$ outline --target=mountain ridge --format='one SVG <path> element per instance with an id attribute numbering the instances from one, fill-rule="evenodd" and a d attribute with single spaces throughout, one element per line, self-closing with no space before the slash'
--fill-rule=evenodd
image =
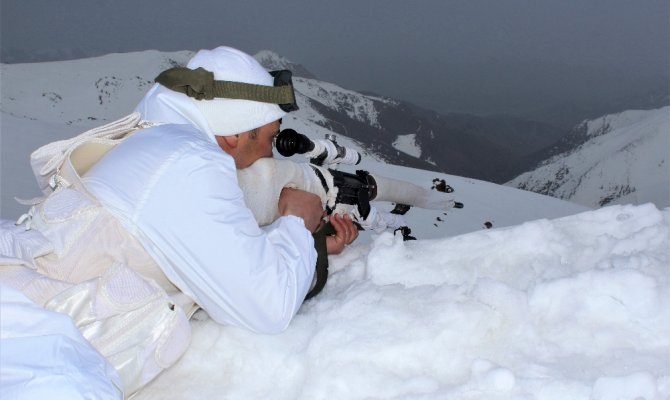
<path id="1" fill-rule="evenodd" d="M 535 165 L 516 156 L 515 147 L 498 138 L 510 136 L 524 137 L 525 126 L 531 124 L 536 133 L 521 141 L 525 143 L 534 142 L 533 147 L 546 144 L 543 132 L 554 134 L 555 129 L 546 125 L 527 122 L 508 117 L 497 128 L 495 117 L 480 117 L 462 114 L 441 115 L 434 111 L 425 110 L 408 102 L 377 95 L 364 94 L 315 79 L 307 69 L 271 51 L 263 50 L 255 56 L 267 69 L 290 68 L 296 71 L 294 80 L 299 103 L 309 101 L 317 114 L 305 117 L 325 126 L 330 126 L 360 143 L 366 150 L 390 162 L 502 183 Z M 144 52 L 116 53 L 87 59 L 29 64 L 2 64 L 2 74 L 18 81 L 36 81 L 37 85 L 26 88 L 9 85 L 3 98 L 3 111 L 19 116 L 89 126 L 112 120 L 131 111 L 158 74 L 164 69 L 185 64 L 194 53 L 190 51 L 164 52 L 149 50 Z M 406 134 L 416 134 L 416 145 L 422 148 L 419 157 L 400 151 L 391 145 Z M 55 83 L 44 80 L 54 65 L 80 71 L 77 82 L 57 82 L 66 79 L 62 73 Z M 14 98 L 45 104 L 39 115 L 25 115 L 31 105 L 15 103 Z M 77 111 L 76 115 L 69 115 L 61 109 Z"/>
<path id="2" fill-rule="evenodd" d="M 553 154 L 534 169 L 510 180 L 507 185 L 576 202 L 591 207 L 600 207 L 610 204 L 616 204 L 653 202 L 659 207 L 670 207 L 670 105 L 656 110 L 629 110 L 582 122 L 553 149 Z"/>
<path id="3" fill-rule="evenodd" d="M 2 72 L 7 81 L 1 94 L 2 146 L 0 159 L 2 176 L 1 211 L 4 218 L 17 218 L 27 209 L 13 200 L 14 196 L 29 198 L 41 195 L 33 177 L 29 163 L 29 154 L 46 143 L 67 138 L 129 114 L 145 93 L 152 81 L 163 69 L 183 64 L 192 56 L 192 52 L 164 53 L 152 51 L 130 54 L 114 54 L 97 58 L 62 62 L 20 65 L 2 65 Z M 421 239 L 455 235 L 489 227 L 504 227 L 539 218 L 553 218 L 585 211 L 585 207 L 560 200 L 475 179 L 437 171 L 434 164 L 402 151 L 392 144 L 407 131 L 380 130 L 389 114 L 376 112 L 385 105 L 395 107 L 400 102 L 381 96 L 364 96 L 336 85 L 296 76 L 295 83 L 300 110 L 284 116 L 282 127 L 294 129 L 314 139 L 335 133 L 341 145 L 353 148 L 364 156 L 358 166 L 340 165 L 341 170 L 363 169 L 379 175 L 408 181 L 429 189 L 435 178 L 446 180 L 455 190 L 456 199 L 467 204 L 464 210 L 444 211 L 414 208 L 406 215 L 414 235 Z M 381 202 L 379 206 L 390 211 L 394 206 Z M 510 209 L 510 205 L 523 203 L 527 207 Z"/>
<path id="4" fill-rule="evenodd" d="M 419 107 L 411 103 L 372 93 L 364 94 L 307 76 L 313 76 L 305 67 L 266 49 L 255 56 L 268 69 L 289 68 L 298 72 L 294 78 L 297 99 L 301 109 L 294 114 L 328 130 L 348 138 L 370 157 L 399 165 L 500 183 L 506 183 L 524 173 L 534 169 L 549 158 L 577 147 L 586 141 L 583 123 L 564 134 L 560 129 L 540 123 L 507 116 L 482 117 L 459 113 L 442 114 Z M 185 63 L 194 55 L 193 51 L 163 52 L 149 50 L 135 53 L 116 53 L 88 59 L 30 64 L 1 64 L 2 74 L 16 84 L 4 85 L 2 96 L 2 112 L 9 115 L 52 123 L 92 127 L 128 114 L 162 70 Z M 626 192 L 625 185 L 618 185 L 622 193 Z M 545 195 L 558 193 L 544 190 Z M 307 136 L 318 137 L 306 130 Z M 589 206 L 599 206 L 597 201 Z M 31 82 L 25 86 L 19 82 Z M 534 185 L 521 186 L 530 189 Z"/>

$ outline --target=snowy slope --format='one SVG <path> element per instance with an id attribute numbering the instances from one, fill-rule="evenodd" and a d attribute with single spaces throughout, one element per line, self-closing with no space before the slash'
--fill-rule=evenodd
<path id="1" fill-rule="evenodd" d="M 120 116 L 128 114 L 152 84 L 155 77 L 163 70 L 187 62 L 193 53 L 188 51 L 169 53 L 148 51 L 140 53 L 111 54 L 89 59 L 45 63 L 23 64 L 0 64 L 2 80 L 2 112 L 21 118 L 71 125 L 95 126 L 116 119 Z"/>
<path id="2" fill-rule="evenodd" d="M 510 181 L 507 185 L 561 198 L 591 207 L 597 207 L 609 204 L 640 204 L 651 201 L 660 207 L 670 206 L 670 106 L 658 109 L 646 111 L 631 110 L 584 122 L 577 130 L 583 132 L 585 142 L 576 148 L 556 156 L 548 160 L 535 170 L 525 173 Z"/>
<path id="3" fill-rule="evenodd" d="M 137 395 L 136 399 L 422 399 L 531 399 L 562 400 L 669 399 L 670 391 L 670 209 L 660 210 L 652 204 L 604 207 L 596 211 L 558 199 L 474 179 L 385 164 L 368 153 L 359 168 L 429 186 L 435 176 L 446 179 L 466 208 L 447 212 L 413 209 L 406 216 L 419 241 L 404 242 L 387 232 L 380 235 L 368 233 L 339 256 L 330 257 L 330 279 L 323 293 L 304 305 L 286 332 L 272 337 L 214 323 L 201 313 L 195 315 L 191 345 L 182 359 Z M 3 66 L 1 166 L 2 218 L 15 218 L 23 209 L 7 205 L 13 195 L 28 197 L 39 194 L 27 164 L 31 149 L 127 113 L 142 94 L 139 82 L 156 74 L 164 64 L 189 54 L 146 52 L 64 63 Z M 283 124 L 316 138 L 331 132 L 325 105 L 348 108 L 361 121 L 372 124 L 375 116 L 358 100 L 349 106 L 339 95 L 332 98 L 324 92 L 346 93 L 327 83 L 321 92 L 312 78 L 299 81 L 301 110 L 286 117 Z M 101 93 L 95 85 L 100 76 L 115 76 L 117 84 L 103 103 L 96 102 Z M 45 75 L 36 88 L 28 84 L 33 67 Z M 143 72 L 134 72 L 128 60 L 114 67 L 116 58 L 132 57 Z M 80 97 L 75 89 L 77 81 L 90 84 Z M 341 144 L 359 146 L 338 130 Z M 63 101 L 48 100 L 42 93 L 58 93 Z M 5 79 L 25 73 L 24 81 Z M 405 142 L 397 142 L 397 146 L 412 152 Z M 491 222 L 494 229 L 484 229 L 484 222 Z"/>
<path id="4" fill-rule="evenodd" d="M 393 143 L 394 148 L 398 150 L 418 158 L 421 156 L 421 148 L 416 142 L 416 134 L 410 134 L 406 135 L 399 135 Z"/>
<path id="5" fill-rule="evenodd" d="M 503 182 L 532 167 L 531 161 L 522 157 L 554 137 L 557 133 L 545 125 L 511 118 L 479 117 L 468 115 L 441 115 L 383 96 L 359 93 L 318 79 L 302 66 L 270 51 L 262 51 L 255 56 L 269 69 L 288 68 L 294 70 L 295 82 L 302 116 L 332 130 L 356 140 L 366 151 L 395 164 L 462 175 L 495 182 Z M 188 51 L 168 53 L 147 51 L 141 52 L 108 55 L 90 59 L 51 63 L 2 65 L 2 70 L 8 90 L 3 99 L 3 110 L 18 116 L 76 124 L 97 123 L 110 120 L 127 111 L 124 107 L 126 99 L 134 104 L 157 74 L 165 68 L 184 64 L 193 53 Z M 408 152 L 391 145 L 402 140 L 409 135 L 414 135 L 414 150 Z M 47 111 L 45 116 L 37 116 L 26 111 L 39 104 Z M 63 107 L 72 111 L 72 116 L 62 112 Z"/>
<path id="6" fill-rule="evenodd" d="M 192 56 L 192 52 L 163 53 L 154 51 L 109 55 L 88 59 L 45 63 L 2 65 L 3 86 L 2 95 L 2 128 L 3 141 L 21 141 L 20 152 L 13 146 L 2 145 L 0 152 L 2 156 L 2 187 L 0 211 L 3 218 L 17 218 L 26 208 L 14 202 L 13 197 L 30 198 L 40 194 L 33 183 L 28 162 L 29 152 L 50 141 L 70 137 L 76 133 L 118 118 L 130 112 L 148 88 L 149 82 L 165 68 L 184 63 Z M 521 222 L 544 217 L 558 217 L 582 211 L 586 208 L 546 197 L 472 179 L 389 165 L 382 162 L 380 156 L 347 137 L 345 131 L 326 115 L 328 111 L 344 113 L 361 124 L 372 126 L 378 125 L 378 105 L 383 104 L 394 104 L 392 100 L 382 97 L 368 96 L 342 88 L 334 84 L 306 78 L 296 78 L 295 82 L 300 110 L 285 117 L 283 127 L 293 128 L 313 138 L 321 138 L 337 129 L 340 143 L 357 149 L 364 154 L 364 162 L 358 167 L 344 166 L 340 168 L 352 172 L 359 167 L 384 176 L 407 179 L 430 189 L 434 178 L 446 179 L 455 189 L 458 200 L 466 204 L 466 209 L 450 211 L 448 217 L 439 211 L 412 209 L 406 218 L 417 237 L 430 238 L 469 232 L 482 228 L 485 222 L 491 222 L 494 227 L 515 225 Z M 264 51 L 257 56 L 274 68 L 290 67 L 293 63 L 271 52 Z M 500 192 L 495 196 L 485 195 L 490 190 Z M 381 204 L 382 209 L 390 210 L 393 206 Z M 513 206 L 527 202 L 526 208 Z"/>
<path id="7" fill-rule="evenodd" d="M 371 245 L 357 245 L 331 261 L 331 276 L 324 292 L 304 305 L 286 332 L 273 336 L 256 335 L 240 329 L 220 326 L 207 319 L 195 322 L 191 347 L 182 360 L 139 394 L 138 399 L 201 399 L 205 398 L 294 400 L 417 399 L 523 399 L 568 400 L 670 399 L 670 212 L 661 213 L 652 205 L 640 206 L 613 206 L 556 220 L 540 220 L 509 228 L 475 232 L 451 238 L 406 243 L 388 233 L 377 237 Z"/>

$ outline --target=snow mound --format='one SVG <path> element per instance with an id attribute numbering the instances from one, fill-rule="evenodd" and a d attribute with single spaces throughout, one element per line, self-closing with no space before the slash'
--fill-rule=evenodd
<path id="1" fill-rule="evenodd" d="M 305 304 L 287 331 L 277 336 L 264 336 L 216 324 L 202 315 L 195 323 L 192 345 L 181 361 L 138 395 L 138 399 L 197 399 L 214 397 L 232 399 L 357 399 L 380 398 L 405 399 L 498 399 L 521 398 L 564 399 L 653 399 L 670 397 L 670 208 L 661 211 L 651 204 L 639 206 L 612 206 L 553 220 L 538 220 L 507 228 L 483 230 L 451 238 L 405 242 L 387 232 L 331 260 L 331 276 L 324 292 Z"/>

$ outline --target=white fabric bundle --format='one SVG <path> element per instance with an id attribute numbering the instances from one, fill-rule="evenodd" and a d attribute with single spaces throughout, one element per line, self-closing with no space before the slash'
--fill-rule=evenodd
<path id="1" fill-rule="evenodd" d="M 29 300 L 18 290 L 0 283 L 0 348 L 0 392 L 3 398 L 18 400 L 48 399 L 53 400 L 82 400 L 86 399 L 115 400 L 123 399 L 121 380 L 117 372 L 106 360 L 82 335 L 69 317 L 59 313 L 47 310 Z"/>

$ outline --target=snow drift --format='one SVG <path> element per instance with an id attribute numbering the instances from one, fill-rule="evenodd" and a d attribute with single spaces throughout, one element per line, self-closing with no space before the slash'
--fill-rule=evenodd
<path id="1" fill-rule="evenodd" d="M 371 244 L 358 246 L 331 261 L 331 278 L 323 293 L 305 304 L 286 332 L 275 336 L 256 335 L 239 329 L 217 325 L 203 316 L 195 322 L 192 345 L 182 360 L 139 394 L 138 399 L 194 399 L 211 398 L 242 399 L 558 399 L 664 399 L 670 394 L 670 210 L 660 211 L 649 204 L 641 206 L 613 206 L 554 220 L 539 220 L 508 228 L 481 231 L 451 238 L 406 242 L 387 233 L 375 237 Z"/>

